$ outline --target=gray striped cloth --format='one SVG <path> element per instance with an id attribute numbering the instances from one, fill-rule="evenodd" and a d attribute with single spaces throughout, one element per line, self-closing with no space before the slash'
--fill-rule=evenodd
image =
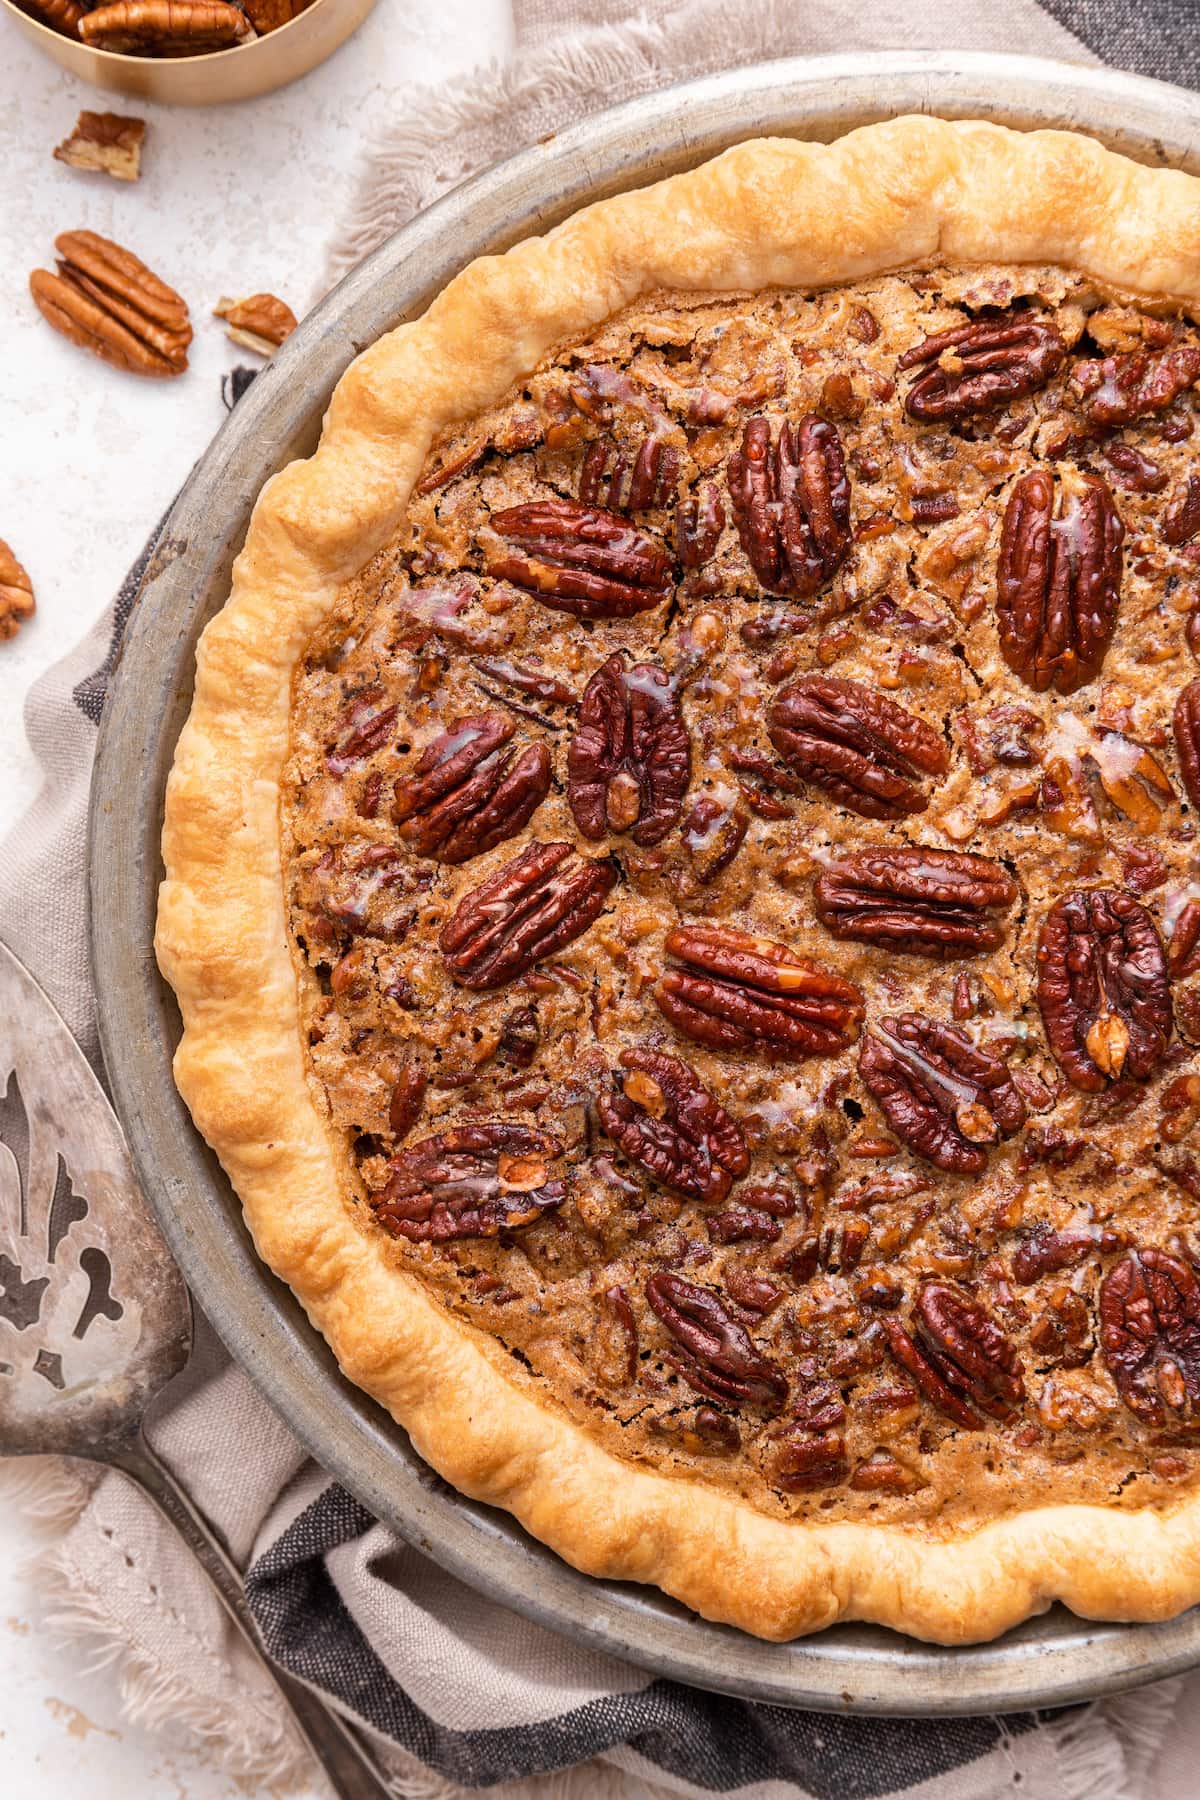
<path id="1" fill-rule="evenodd" d="M 1200 1677 L 1157 1685 L 1120 1701 L 1058 1714 L 940 1720 L 854 1720 L 754 1705 L 674 1684 L 568 1642 L 480 1597 L 391 1535 L 310 1460 L 202 1325 L 197 1353 L 152 1436 L 246 1567 L 247 1592 L 272 1653 L 378 1736 L 394 1767 L 397 1793 L 425 1799 L 476 1789 L 557 1800 L 657 1794 L 736 1794 L 740 1799 L 925 1800 L 1185 1800 L 1200 1789 Z M 965 48 L 1050 55 L 1200 85 L 1200 13 L 1192 0 L 748 0 L 666 0 L 638 8 L 617 0 L 517 0 L 512 60 L 479 81 L 416 103 L 372 155 L 329 266 L 334 274 L 464 175 L 602 106 L 695 74 L 770 56 L 879 48 Z M 127 1691 L 144 1719 L 182 1722 L 223 1747 L 232 1771 L 264 1787 L 296 1770 L 276 1700 L 174 1538 L 119 1476 L 84 1491 L 44 1570 L 65 1626 L 101 1638 L 122 1660 Z M 47 779 L 35 806 L 0 851 L 0 933 L 40 976 L 92 1055 L 97 1055 L 83 922 L 84 812 L 96 724 L 149 547 L 93 634 L 32 690 L 27 726 Z"/>

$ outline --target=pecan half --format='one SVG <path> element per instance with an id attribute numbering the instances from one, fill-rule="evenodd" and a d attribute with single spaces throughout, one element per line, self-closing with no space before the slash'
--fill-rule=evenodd
<path id="1" fill-rule="evenodd" d="M 1103 887 L 1073 890 L 1054 903 L 1042 925 L 1038 943 L 1038 999 L 1049 1048 L 1071 1084 L 1084 1091 L 1098 1093 L 1120 1078 L 1140 1080 L 1148 1076 L 1165 1051 L 1173 1028 L 1170 987 L 1164 948 L 1149 912 L 1127 893 Z"/>
<path id="2" fill-rule="evenodd" d="M 1071 384 L 1084 403 L 1083 411 L 1094 424 L 1113 428 L 1165 410 L 1200 378 L 1200 345 L 1181 344 L 1155 356 L 1143 350 L 1114 355 L 1102 360 L 1078 360 L 1071 373 Z"/>
<path id="3" fill-rule="evenodd" d="M 427 746 L 412 770 L 395 783 L 393 813 L 401 837 L 414 851 L 453 865 L 478 856 L 515 834 L 529 821 L 550 788 L 552 770 L 549 750 L 541 741 L 505 750 L 516 728 L 501 712 L 487 712 L 454 721 Z"/>
<path id="4" fill-rule="evenodd" d="M 259 293 L 237 300 L 222 297 L 214 311 L 214 316 L 225 320 L 230 341 L 264 356 L 270 356 L 296 328 L 297 321 L 291 309 L 284 301 L 269 293 Z"/>
<path id="5" fill-rule="evenodd" d="M 81 112 L 71 133 L 53 152 L 54 158 L 71 167 L 90 172 L 103 172 L 118 180 L 135 181 L 140 177 L 140 157 L 146 126 L 142 119 L 110 113 L 96 113 L 86 110 Z"/>
<path id="6" fill-rule="evenodd" d="M 626 1074 L 615 1087 L 600 1094 L 597 1104 L 601 1126 L 627 1157 L 663 1185 L 699 1200 L 715 1203 L 726 1199 L 734 1180 L 748 1173 L 749 1158 L 742 1130 L 685 1063 L 675 1058 L 647 1048 L 624 1051 L 619 1061 Z"/>
<path id="7" fill-rule="evenodd" d="M 733 1404 L 746 1403 L 775 1413 L 787 1399 L 788 1382 L 778 1367 L 758 1350 L 745 1328 L 734 1320 L 713 1292 L 668 1273 L 657 1273 L 646 1283 L 646 1299 L 679 1347 L 667 1359 L 693 1389 L 704 1396 Z"/>
<path id="8" fill-rule="evenodd" d="M 495 1121 L 447 1130 L 404 1148 L 388 1161 L 385 1186 L 369 1195 L 375 1214 L 392 1233 L 414 1242 L 444 1242 L 463 1238 L 488 1237 L 526 1225 L 563 1202 L 567 1189 L 563 1180 L 550 1178 L 549 1164 L 561 1154 L 562 1145 L 554 1138 L 515 1123 Z"/>
<path id="9" fill-rule="evenodd" d="M 850 486 L 837 427 L 809 413 L 796 424 L 785 420 L 776 440 L 772 441 L 770 419 L 760 415 L 747 421 L 740 449 L 728 458 L 728 486 L 740 542 L 761 585 L 769 592 L 809 598 L 834 577 L 850 549 Z"/>
<path id="10" fill-rule="evenodd" d="M 690 778 L 690 741 L 673 684 L 661 666 L 644 662 L 627 671 L 623 653 L 617 651 L 598 669 L 586 686 L 580 706 L 579 722 L 568 751 L 568 798 L 577 826 L 586 839 L 599 840 L 608 832 L 629 832 L 637 845 L 657 844 L 678 821 Z"/>
<path id="11" fill-rule="evenodd" d="M 536 594 L 547 606 L 584 618 L 628 617 L 658 606 L 668 597 L 671 585 L 671 559 L 659 541 L 616 513 L 566 500 L 555 499 L 521 504 L 492 514 L 492 526 L 519 546 L 517 553 L 488 558 L 487 572 Z"/>
<path id="12" fill-rule="evenodd" d="M 979 318 L 934 335 L 905 353 L 897 364 L 900 371 L 918 368 L 924 371 L 910 385 L 904 403 L 906 413 L 921 421 L 952 421 L 997 409 L 1044 387 L 1062 363 L 1066 348 L 1055 324 L 1024 311 L 992 318 Z"/>
<path id="13" fill-rule="evenodd" d="M 842 805 L 865 817 L 893 820 L 925 809 L 927 798 L 914 783 L 920 773 L 944 773 L 950 761 L 944 738 L 926 723 L 864 683 L 832 676 L 812 675 L 800 679 L 777 695 L 767 719 L 771 743 L 788 764 Z"/>
<path id="14" fill-rule="evenodd" d="M 1194 1415 L 1200 1399 L 1200 1285 L 1194 1272 L 1180 1260 L 1155 1246 L 1130 1250 L 1106 1276 L 1099 1293 L 1100 1342 L 1104 1358 L 1124 1404 L 1144 1425 L 1166 1424 L 1169 1412 Z"/>
<path id="15" fill-rule="evenodd" d="M 1001 651 L 1008 666 L 1036 691 L 1074 692 L 1098 675 L 1114 629 L 1120 597 L 1124 527 L 1108 486 L 1099 475 L 1077 475 L 1055 519 L 1055 480 L 1047 470 L 1035 470 L 1015 483 L 1006 507 L 997 566 L 997 619 Z"/>
<path id="16" fill-rule="evenodd" d="M 823 869 L 813 888 L 817 917 L 835 937 L 882 945 L 930 957 L 974 954 L 995 948 L 1003 939 L 1003 926 L 995 915 L 1007 910 L 1017 897 L 1017 885 L 1001 864 L 971 853 L 911 847 L 873 849 L 851 854 Z"/>
<path id="17" fill-rule="evenodd" d="M 911 1013 L 878 1018 L 859 1049 L 859 1071 L 892 1129 L 907 1145 L 939 1168 L 952 1173 L 980 1173 L 986 1165 L 986 1147 L 1014 1134 L 1025 1124 L 1026 1107 L 1002 1058 L 979 1046 L 959 1027 Z"/>
<path id="18" fill-rule="evenodd" d="M 964 1290 L 949 1282 L 926 1281 L 920 1289 L 914 1306 L 912 1336 L 895 1317 L 885 1315 L 881 1320 L 895 1359 L 910 1372 L 935 1406 L 963 1428 L 982 1429 L 979 1411 L 1002 1422 L 1010 1419 L 1025 1396 L 1022 1365 L 1017 1352 L 990 1314 Z"/>
<path id="19" fill-rule="evenodd" d="M 164 378 L 182 373 L 187 367 L 187 347 L 193 337 L 184 300 L 130 252 L 88 230 L 62 233 L 55 241 L 59 256 L 56 274 L 36 269 L 30 277 L 30 291 L 44 319 L 64 336 L 120 369 Z"/>
<path id="20" fill-rule="evenodd" d="M 725 508 L 718 489 L 712 482 L 700 483 L 695 493 L 680 500 L 677 505 L 675 524 L 676 551 L 681 565 L 686 570 L 696 570 L 709 560 L 715 551 L 725 525 Z"/>
<path id="21" fill-rule="evenodd" d="M 57 31 L 71 37 L 78 37 L 79 24 L 86 10 L 74 0 L 31 0 L 31 10 L 34 16 Z"/>
<path id="22" fill-rule="evenodd" d="M 1173 712 L 1173 730 L 1181 777 L 1189 800 L 1193 808 L 1200 810 L 1200 678 L 1186 686 L 1178 695 Z"/>
<path id="23" fill-rule="evenodd" d="M 490 990 L 505 985 L 580 936 L 596 919 L 618 877 L 615 865 L 608 859 L 592 860 L 575 857 L 569 844 L 534 842 L 461 900 L 440 934 L 439 945 L 452 976 L 463 985 L 474 990 Z"/>
<path id="24" fill-rule="evenodd" d="M 860 990 L 827 969 L 794 954 L 782 944 L 725 926 L 685 925 L 669 931 L 664 949 L 684 967 L 666 972 L 653 991 L 657 1006 L 676 1028 L 698 1042 L 720 1050 L 758 1052 L 789 1061 L 839 1054 L 855 1039 L 865 1006 Z"/>
<path id="25" fill-rule="evenodd" d="M 578 485 L 578 499 L 584 506 L 598 506 L 619 512 L 666 508 L 674 501 L 680 465 L 679 451 L 656 434 L 644 438 L 635 453 L 631 454 L 608 438 L 596 438 L 588 445 L 581 463 Z"/>
<path id="26" fill-rule="evenodd" d="M 79 37 L 94 48 L 121 53 L 147 53 L 165 57 L 196 55 L 223 49 L 253 40 L 257 35 L 245 11 L 222 0 L 115 0 L 84 15 L 79 24 Z"/>
<path id="27" fill-rule="evenodd" d="M 7 543 L 0 538 L 0 642 L 12 639 L 26 620 L 33 616 L 36 609 L 34 593 L 30 577 Z"/>

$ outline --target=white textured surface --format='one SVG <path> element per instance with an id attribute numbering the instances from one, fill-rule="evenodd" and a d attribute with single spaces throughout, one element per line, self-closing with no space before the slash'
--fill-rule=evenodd
<path id="1" fill-rule="evenodd" d="M 323 68 L 274 96 L 232 107 L 171 111 L 100 96 L 46 62 L 0 17 L 0 271 L 0 531 L 33 576 L 39 613 L 14 641 L 0 646 L 0 836 L 35 792 L 36 769 L 24 736 L 21 711 L 29 684 L 85 631 L 110 598 L 150 530 L 223 417 L 219 375 L 237 362 L 257 360 L 228 343 L 210 311 L 222 294 L 275 290 L 301 314 L 316 296 L 325 250 L 350 195 L 361 150 L 377 123 L 404 105 L 424 82 L 434 84 L 504 49 L 508 8 L 501 0 L 382 0 L 360 32 Z M 248 1793 L 205 1758 L 149 1738 L 121 1717 L 116 1680 L 110 1671 L 83 1672 L 84 1655 L 52 1641 L 40 1627 L 37 1597 L 19 1567 L 34 1541 L 7 1501 L 0 1498 L 0 1792 L 8 1800 L 86 1793 L 89 1800 L 229 1800 Z M 161 384 L 121 375 L 54 335 L 35 312 L 24 280 L 32 267 L 53 265 L 53 239 L 61 230 L 91 227 L 131 247 L 189 300 L 195 331 L 189 373 Z M 135 186 L 77 173 L 51 159 L 82 107 L 136 111 L 148 120 L 143 179 Z"/>

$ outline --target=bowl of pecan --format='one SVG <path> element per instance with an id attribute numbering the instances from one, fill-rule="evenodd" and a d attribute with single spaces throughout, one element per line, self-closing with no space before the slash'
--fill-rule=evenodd
<path id="1" fill-rule="evenodd" d="M 279 88 L 311 70 L 335 51 L 366 17 L 376 0 L 0 0 L 23 34 L 75 76 L 107 90 L 169 104 L 202 105 L 250 98 Z"/>

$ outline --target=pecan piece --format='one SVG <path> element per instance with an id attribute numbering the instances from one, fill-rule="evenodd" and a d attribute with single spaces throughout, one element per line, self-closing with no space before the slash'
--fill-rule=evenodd
<path id="1" fill-rule="evenodd" d="M 79 24 L 85 13 L 85 8 L 72 0 L 31 0 L 31 9 L 33 16 L 60 33 L 72 37 L 78 37 Z"/>
<path id="2" fill-rule="evenodd" d="M 1058 1232 L 1045 1221 L 1040 1221 L 1012 1254 L 1012 1277 L 1021 1287 L 1030 1285 L 1045 1275 L 1075 1267 L 1090 1255 L 1109 1252 L 1121 1246 L 1122 1238 L 1118 1233 L 1105 1228 L 1085 1226 Z"/>
<path id="3" fill-rule="evenodd" d="M 487 559 L 487 574 L 509 581 L 538 596 L 546 605 L 584 619 L 628 617 L 660 605 L 670 594 L 672 561 L 658 540 L 616 513 L 566 500 L 553 499 L 519 505 L 492 514 L 492 526 L 519 546 L 518 552 Z"/>
<path id="4" fill-rule="evenodd" d="M 1131 1249 L 1106 1276 L 1099 1293 L 1100 1342 L 1104 1358 L 1124 1404 L 1145 1426 L 1166 1424 L 1169 1412 L 1194 1415 L 1200 1398 L 1200 1282 L 1188 1265 L 1157 1247 Z"/>
<path id="5" fill-rule="evenodd" d="M 1090 359 L 1078 361 L 1071 372 L 1071 384 L 1084 403 L 1083 409 L 1091 422 L 1102 427 L 1117 427 L 1169 408 L 1176 399 L 1200 378 L 1200 345 L 1182 344 L 1154 356 L 1143 350 L 1113 355 L 1102 360 Z"/>
<path id="6" fill-rule="evenodd" d="M 694 494 L 680 499 L 676 508 L 675 531 L 676 551 L 683 569 L 692 570 L 699 568 L 711 558 L 715 551 L 725 525 L 725 508 L 718 489 L 712 482 L 705 482 L 700 485 Z"/>
<path id="7" fill-rule="evenodd" d="M 898 370 L 922 369 L 909 388 L 903 404 L 908 415 L 921 421 L 953 421 L 996 409 L 1043 388 L 1060 366 L 1066 349 L 1054 323 L 1022 311 L 998 317 L 974 319 L 928 338 L 905 353 L 898 361 Z"/>
<path id="8" fill-rule="evenodd" d="M 1001 652 L 1008 666 L 1036 692 L 1053 687 L 1064 696 L 1072 693 L 1098 675 L 1116 623 L 1122 570 L 1124 527 L 1108 486 L 1099 475 L 1077 475 L 1055 519 L 1055 483 L 1049 471 L 1036 470 L 1016 481 L 1006 506 L 996 572 L 997 618 Z"/>
<path id="9" fill-rule="evenodd" d="M 758 1350 L 745 1328 L 735 1321 L 712 1292 L 671 1274 L 657 1273 L 646 1284 L 646 1299 L 679 1347 L 666 1358 L 693 1390 L 704 1396 L 729 1403 L 746 1403 L 774 1413 L 787 1398 L 788 1382 L 777 1366 Z"/>
<path id="10" fill-rule="evenodd" d="M 1055 902 L 1042 925 L 1038 945 L 1038 1000 L 1049 1047 L 1070 1083 L 1085 1092 L 1098 1093 L 1120 1078 L 1141 1080 L 1147 1077 L 1166 1050 L 1172 1028 L 1170 985 L 1163 945 L 1149 911 L 1127 893 L 1107 888 L 1075 889 Z"/>
<path id="11" fill-rule="evenodd" d="M 192 336 L 187 307 L 182 298 L 130 252 L 88 230 L 62 233 L 55 241 L 59 256 L 56 274 L 36 269 L 30 277 L 30 291 L 45 320 L 64 336 L 120 369 L 164 378 L 182 373 L 187 367 L 187 348 Z"/>
<path id="12" fill-rule="evenodd" d="M 813 887 L 817 917 L 835 937 L 877 944 L 931 957 L 974 954 L 995 948 L 1003 939 L 1003 927 L 995 915 L 1009 908 L 1017 897 L 1017 885 L 1000 864 L 972 853 L 911 847 L 873 849 L 850 854 L 822 871 Z"/>
<path id="13" fill-rule="evenodd" d="M 1186 686 L 1179 694 L 1173 712 L 1173 729 L 1181 776 L 1189 800 L 1193 808 L 1200 810 L 1200 678 Z"/>
<path id="14" fill-rule="evenodd" d="M 79 23 L 79 37 L 94 48 L 125 54 L 150 54 L 160 56 L 192 56 L 227 48 L 255 39 L 256 33 L 244 10 L 221 0 L 114 0 L 87 13 Z"/>
<path id="15" fill-rule="evenodd" d="M 580 706 L 579 722 L 568 751 L 568 796 L 572 813 L 583 836 L 596 841 L 608 832 L 629 832 L 635 843 L 643 847 L 658 843 L 678 820 L 690 778 L 690 742 L 674 686 L 661 666 L 644 662 L 627 671 L 623 653 L 617 651 L 595 672 L 585 689 Z"/>
<path id="16" fill-rule="evenodd" d="M 813 674 L 797 681 L 777 695 L 767 720 L 771 742 L 787 763 L 842 805 L 863 816 L 891 821 L 925 809 L 928 801 L 914 782 L 920 773 L 944 773 L 950 760 L 944 738 L 926 723 L 862 682 Z"/>
<path id="17" fill-rule="evenodd" d="M 140 155 L 146 127 L 143 119 L 82 110 L 71 133 L 53 152 L 54 158 L 71 167 L 90 172 L 103 172 L 118 180 L 135 181 L 140 177 Z"/>
<path id="18" fill-rule="evenodd" d="M 270 356 L 296 328 L 297 321 L 290 307 L 276 296 L 268 293 L 259 293 L 237 300 L 226 297 L 219 300 L 213 316 L 225 320 L 230 341 L 263 356 Z"/>
<path id="19" fill-rule="evenodd" d="M 728 459 L 728 484 L 739 540 L 762 587 L 771 593 L 810 597 L 834 577 L 850 549 L 850 486 L 837 427 L 809 413 L 796 424 L 785 420 L 776 440 L 772 441 L 770 419 L 760 415 L 746 422 L 741 448 Z"/>
<path id="20" fill-rule="evenodd" d="M 689 925 L 674 927 L 665 938 L 665 950 L 684 967 L 667 971 L 654 990 L 655 1003 L 676 1029 L 713 1049 L 762 1053 L 788 1061 L 837 1055 L 855 1040 L 865 1005 L 860 989 L 817 964 L 797 956 L 782 944 L 725 926 Z"/>
<path id="21" fill-rule="evenodd" d="M 632 1048 L 621 1055 L 621 1067 L 628 1072 L 615 1087 L 600 1094 L 597 1104 L 601 1127 L 627 1157 L 663 1185 L 703 1202 L 716 1203 L 725 1200 L 735 1179 L 748 1173 L 749 1157 L 741 1128 L 683 1061 L 653 1050 Z"/>
<path id="22" fill-rule="evenodd" d="M 15 637 L 22 624 L 35 613 L 36 607 L 31 579 L 6 542 L 0 538 L 0 643 Z"/>
<path id="23" fill-rule="evenodd" d="M 561 1154 L 562 1145 L 552 1137 L 515 1123 L 495 1121 L 449 1129 L 402 1149 L 388 1161 L 385 1186 L 369 1195 L 375 1214 L 392 1233 L 414 1242 L 445 1242 L 464 1238 L 491 1237 L 527 1224 L 561 1204 L 567 1192 L 564 1180 L 551 1178 L 548 1164 Z"/>
<path id="24" fill-rule="evenodd" d="M 982 1429 L 979 1411 L 1002 1422 L 1011 1419 L 1025 1396 L 1022 1366 L 1017 1352 L 990 1314 L 971 1295 L 950 1282 L 926 1281 L 919 1291 L 914 1307 L 912 1336 L 895 1317 L 883 1316 L 882 1323 L 895 1359 L 910 1372 L 935 1406 L 965 1429 Z"/>
<path id="25" fill-rule="evenodd" d="M 1162 534 L 1164 541 L 1171 546 L 1179 546 L 1189 543 L 1200 530 L 1200 474 L 1194 471 L 1188 474 L 1186 486 L 1174 496 L 1164 516 Z"/>
<path id="26" fill-rule="evenodd" d="M 581 463 L 577 497 L 583 506 L 606 508 L 612 512 L 638 511 L 667 507 L 675 497 L 680 462 L 679 451 L 656 434 L 644 438 L 633 457 L 609 439 L 597 438 L 588 445 Z"/>
<path id="27" fill-rule="evenodd" d="M 908 1146 L 939 1168 L 952 1173 L 980 1173 L 986 1165 L 986 1147 L 1016 1133 L 1026 1121 L 1026 1107 L 1003 1059 L 972 1041 L 959 1027 L 913 1013 L 879 1018 L 860 1045 L 859 1071 L 892 1129 Z"/>
<path id="28" fill-rule="evenodd" d="M 592 860 L 575 857 L 569 844 L 532 842 L 519 855 L 462 898 L 439 936 L 440 949 L 454 979 L 473 990 L 490 990 L 505 985 L 580 936 L 597 918 L 617 878 L 616 866 L 608 859 Z"/>
<path id="29" fill-rule="evenodd" d="M 395 783 L 393 813 L 401 837 L 414 851 L 453 865 L 478 856 L 515 834 L 527 823 L 551 787 L 551 757 L 545 744 L 539 741 L 522 748 L 505 749 L 516 728 L 501 712 L 487 712 L 454 721 L 427 746 L 412 770 Z"/>

